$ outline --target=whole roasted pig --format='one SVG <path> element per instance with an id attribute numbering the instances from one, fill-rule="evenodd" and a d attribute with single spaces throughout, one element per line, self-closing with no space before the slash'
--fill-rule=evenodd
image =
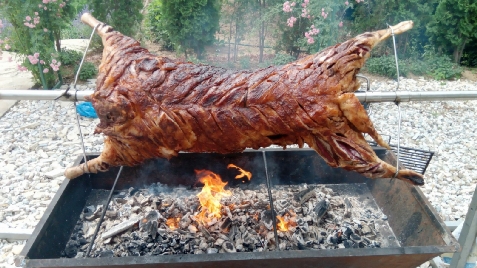
<path id="1" fill-rule="evenodd" d="M 379 159 L 363 137 L 363 132 L 368 134 L 381 146 L 390 148 L 376 131 L 365 110 L 353 93 L 359 86 L 356 76 L 374 46 L 391 35 L 391 29 L 366 33 L 284 66 L 274 66 L 254 71 L 238 71 L 187 62 L 176 61 L 168 58 L 155 56 L 140 46 L 139 42 L 116 31 L 111 27 L 96 20 L 86 13 L 81 19 L 91 26 L 99 25 L 97 32 L 102 39 L 104 49 L 95 92 L 89 97 L 101 121 L 94 132 L 105 134 L 104 149 L 100 156 L 79 166 L 68 168 L 65 173 L 66 178 L 74 178 L 84 173 L 106 171 L 109 167 L 122 165 L 131 166 L 139 164 L 148 159 L 160 157 L 169 159 L 177 155 L 179 151 L 229 153 L 240 152 L 247 148 L 267 147 L 273 144 L 283 146 L 298 144 L 301 148 L 306 142 L 331 166 L 358 172 L 369 178 L 398 178 L 413 184 L 423 185 L 422 175 L 410 170 L 399 170 L 398 174 L 395 167 Z M 413 22 L 405 21 L 393 27 L 394 33 L 398 34 L 412 28 Z"/>

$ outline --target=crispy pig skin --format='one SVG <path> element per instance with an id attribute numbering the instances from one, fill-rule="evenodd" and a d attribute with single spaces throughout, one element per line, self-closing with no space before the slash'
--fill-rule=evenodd
<path id="1" fill-rule="evenodd" d="M 389 148 L 375 129 L 365 110 L 353 93 L 359 86 L 356 75 L 369 56 L 369 51 L 384 38 L 386 31 L 366 33 L 284 66 L 274 66 L 254 71 L 237 71 L 211 66 L 171 60 L 165 57 L 158 57 L 150 53 L 135 40 L 112 30 L 109 26 L 101 25 L 98 30 L 104 45 L 102 62 L 100 66 L 95 93 L 89 97 L 101 121 L 94 132 L 105 134 L 105 148 L 97 159 L 90 160 L 87 167 L 80 168 L 87 172 L 105 171 L 110 166 L 131 166 L 139 164 L 148 159 L 160 157 L 169 159 L 177 155 L 179 151 L 229 153 L 240 152 L 247 148 L 256 149 L 273 145 L 285 146 L 295 144 L 302 146 L 306 143 L 311 147 L 331 166 L 356 171 L 370 178 L 392 178 L 396 173 L 396 169 L 378 158 L 363 136 L 366 132 L 381 146 Z M 413 184 L 422 185 L 423 179 L 421 175 L 409 170 L 399 170 L 397 177 Z"/>

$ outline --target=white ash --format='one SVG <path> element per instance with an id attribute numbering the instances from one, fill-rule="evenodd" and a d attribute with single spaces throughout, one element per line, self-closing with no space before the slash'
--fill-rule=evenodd
<path id="1" fill-rule="evenodd" d="M 272 190 L 275 201 L 275 216 L 293 215 L 293 227 L 278 232 L 279 242 L 275 240 L 273 220 L 265 184 L 254 190 L 236 188 L 230 189 L 233 195 L 222 199 L 222 216 L 207 223 L 201 223 L 197 218 L 200 208 L 197 196 L 199 189 L 169 188 L 156 184 L 151 187 L 138 191 L 132 188 L 128 192 L 124 191 L 114 196 L 96 238 L 90 257 L 166 255 L 175 254 L 202 254 L 244 252 L 257 252 L 277 250 L 277 245 L 282 250 L 327 249 L 400 246 L 393 236 L 390 241 L 387 234 L 393 234 L 376 205 L 371 206 L 351 194 L 335 192 L 331 188 L 306 185 L 279 186 Z M 102 211 L 102 205 L 86 205 L 62 256 L 81 258 L 85 255 Z M 176 226 L 171 227 L 167 219 L 175 219 Z M 326 209 L 320 211 L 320 204 L 327 204 Z M 158 194 L 157 189 L 166 189 Z"/>
<path id="2" fill-rule="evenodd" d="M 73 104 L 64 102 L 42 101 L 20 101 L 0 118 L 0 222 L 11 228 L 34 228 L 65 177 L 47 178 L 46 173 L 72 165 L 77 156 L 82 153 Z M 444 220 L 457 220 L 465 217 L 473 193 L 477 183 L 477 170 L 473 163 L 477 156 L 477 127 L 475 123 L 477 101 L 444 101 L 440 102 L 414 102 L 401 104 L 403 115 L 403 130 L 401 134 L 401 146 L 430 150 L 436 153 L 425 175 L 426 183 L 421 189 Z M 444 82 L 420 78 L 416 79 L 401 79 L 400 90 L 419 91 L 477 90 L 477 83 L 463 80 Z M 394 104 L 377 103 L 372 105 L 371 117 L 379 132 L 394 137 L 392 143 L 396 143 L 397 119 L 397 109 Z M 103 135 L 93 135 L 93 131 L 99 120 L 81 117 L 80 121 L 85 138 L 86 152 L 99 152 L 103 149 Z M 21 242 L 8 242 L 3 240 L 0 246 L 0 265 L 13 265 L 13 254 L 10 245 L 14 246 Z M 371 87 L 372 91 L 390 91 L 395 89 L 396 81 L 372 82 Z M 81 90 L 93 90 L 93 85 L 77 87 Z M 11 211 L 6 210 L 11 206 Z"/>

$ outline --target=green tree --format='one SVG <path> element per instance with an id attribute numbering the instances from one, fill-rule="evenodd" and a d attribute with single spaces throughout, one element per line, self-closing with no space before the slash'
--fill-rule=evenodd
<path id="1" fill-rule="evenodd" d="M 312 0 L 303 0 L 303 3 L 286 1 L 285 3 L 278 4 L 273 8 L 269 14 L 274 14 L 278 17 L 278 21 L 276 35 L 277 42 L 274 49 L 278 51 L 283 51 L 296 58 L 303 52 L 308 53 L 313 53 L 339 42 L 346 33 L 344 20 L 347 11 L 353 8 L 355 4 L 348 2 L 350 1 L 340 2 L 329 0 L 322 1 Z"/>
<path id="2" fill-rule="evenodd" d="M 61 70 L 61 63 L 59 60 L 59 54 L 61 51 L 61 29 L 70 23 L 75 14 L 75 10 L 73 5 L 76 1 L 57 0 L 55 1 L 45 0 L 41 1 L 33 0 L 4 0 L 0 2 L 0 9 L 11 26 L 4 31 L 9 33 L 9 36 L 0 36 L 0 49 L 5 50 L 10 50 L 16 52 L 22 64 L 18 66 L 20 70 L 27 70 L 31 71 L 35 80 L 38 84 L 42 84 L 45 89 L 52 88 L 56 85 L 59 85 L 62 79 L 60 74 Z"/>
<path id="3" fill-rule="evenodd" d="M 189 50 L 193 50 L 199 60 L 203 57 L 205 46 L 212 44 L 215 39 L 215 34 L 219 29 L 219 23 L 221 4 L 220 0 L 155 0 L 161 2 L 160 6 L 160 18 L 157 22 L 158 31 L 163 31 L 169 40 L 173 43 L 176 50 L 184 53 L 187 59 Z"/>
<path id="4" fill-rule="evenodd" d="M 230 62 L 231 49 L 232 43 L 232 37 L 234 37 L 233 50 L 233 61 L 237 61 L 238 51 L 238 46 L 240 42 L 245 36 L 247 28 L 249 28 L 247 17 L 250 13 L 250 9 L 252 2 L 251 0 L 225 0 L 222 10 L 223 18 L 223 23 L 227 24 L 228 36 L 226 37 L 228 40 L 228 61 Z"/>
<path id="5" fill-rule="evenodd" d="M 474 0 L 441 0 L 433 17 L 427 28 L 429 34 L 432 40 L 441 50 L 453 55 L 454 62 L 459 64 L 463 54 L 466 44 L 471 40 L 477 38 L 477 2 Z"/>
<path id="6" fill-rule="evenodd" d="M 92 15 L 99 20 L 108 24 L 114 27 L 114 29 L 120 32 L 125 35 L 130 36 L 134 36 L 141 22 L 143 17 L 141 13 L 141 9 L 143 8 L 143 2 L 139 0 L 90 0 L 90 6 L 93 11 Z"/>
<path id="7" fill-rule="evenodd" d="M 399 1 L 389 0 L 369 0 L 357 6 L 351 15 L 354 19 L 353 28 L 354 33 L 359 33 L 387 28 L 387 24 L 394 25 L 402 21 L 411 20 L 415 23 L 412 30 L 401 35 L 396 40 L 396 45 L 398 50 L 398 54 L 402 57 L 415 56 L 412 54 L 423 54 L 424 48 L 429 42 L 426 32 L 426 26 L 431 20 L 439 0 L 420 1 L 422 0 L 403 0 Z M 392 39 L 386 42 L 387 45 L 382 47 L 381 51 L 376 50 L 374 54 L 388 54 L 392 53 Z"/>

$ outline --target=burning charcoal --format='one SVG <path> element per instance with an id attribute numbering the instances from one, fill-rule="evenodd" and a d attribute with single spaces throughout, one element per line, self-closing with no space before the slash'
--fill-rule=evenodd
<path id="1" fill-rule="evenodd" d="M 316 197 L 316 193 L 315 191 L 316 187 L 310 187 L 306 189 L 296 194 L 295 193 L 294 199 L 301 204 L 302 204 L 309 200 L 310 198 L 315 197 Z"/>
<path id="2" fill-rule="evenodd" d="M 222 222 L 220 225 L 220 230 L 223 232 L 227 232 L 232 224 L 232 220 L 228 217 L 226 217 Z"/>
<path id="3" fill-rule="evenodd" d="M 237 251 L 242 251 L 243 249 L 243 245 L 244 241 L 242 239 L 238 239 L 236 240 L 235 241 L 235 247 Z"/>
<path id="4" fill-rule="evenodd" d="M 327 238 L 326 242 L 329 244 L 331 244 L 336 245 L 338 242 L 338 238 L 334 235 L 329 235 Z"/>
<path id="5" fill-rule="evenodd" d="M 265 199 L 258 199 L 258 201 L 257 202 L 253 204 L 253 208 L 262 210 L 266 210 L 267 209 L 269 205 L 268 199 L 264 194 L 263 197 Z"/>
<path id="6" fill-rule="evenodd" d="M 215 241 L 214 245 L 216 246 L 220 246 L 218 247 L 222 246 L 223 242 L 224 244 L 224 240 L 220 238 L 219 238 Z"/>
<path id="7" fill-rule="evenodd" d="M 334 195 L 334 191 L 330 188 L 325 187 L 321 189 L 321 190 L 324 194 L 332 196 Z"/>
<path id="8" fill-rule="evenodd" d="M 369 243 L 367 241 L 363 240 L 364 241 L 360 241 L 358 244 L 359 249 L 360 248 L 364 248 L 368 247 Z"/>
<path id="9" fill-rule="evenodd" d="M 113 219 L 117 218 L 118 214 L 118 212 L 116 211 L 112 211 L 108 210 L 107 212 L 106 210 L 106 217 L 112 219 Z"/>
<path id="10" fill-rule="evenodd" d="M 139 203 L 136 198 L 137 197 L 133 196 L 129 198 L 127 202 L 127 204 L 131 206 L 132 207 L 138 206 L 139 204 Z"/>
<path id="11" fill-rule="evenodd" d="M 362 238 L 358 235 L 354 233 L 353 232 L 350 236 L 350 239 L 356 242 L 356 241 L 360 241 L 361 239 Z"/>
<path id="12" fill-rule="evenodd" d="M 189 212 L 184 216 L 183 216 L 179 222 L 179 227 L 182 229 L 187 229 L 190 225 L 192 221 L 190 218 L 190 212 Z"/>
<path id="13" fill-rule="evenodd" d="M 161 226 L 161 228 L 158 228 L 158 232 L 160 236 L 166 236 L 167 234 L 167 230 L 164 225 L 163 223 Z"/>
<path id="14" fill-rule="evenodd" d="M 84 238 L 80 238 L 78 241 L 78 242 L 80 245 L 81 246 L 82 246 L 88 243 L 88 241 Z"/>
<path id="15" fill-rule="evenodd" d="M 345 247 L 346 248 L 353 248 L 355 244 L 353 241 L 349 240 L 345 240 L 344 239 L 343 244 Z"/>
<path id="16" fill-rule="evenodd" d="M 193 234 L 197 233 L 198 230 L 197 229 L 194 225 L 189 225 L 188 228 L 189 232 Z"/>
<path id="17" fill-rule="evenodd" d="M 350 238 L 351 234 L 353 234 L 353 230 L 349 227 L 342 227 L 342 232 L 344 236 L 348 239 Z"/>
<path id="18" fill-rule="evenodd" d="M 365 235 L 371 234 L 372 232 L 371 228 L 366 224 L 363 224 L 362 227 L 362 233 Z"/>
<path id="19" fill-rule="evenodd" d="M 99 257 L 105 258 L 106 257 L 114 257 L 114 252 L 111 250 L 104 250 L 106 251 L 102 251 L 99 253 Z"/>
<path id="20" fill-rule="evenodd" d="M 213 217 L 215 218 L 213 218 L 207 223 L 208 227 L 210 227 L 216 224 L 218 220 L 216 219 L 218 218 Z"/>
<path id="21" fill-rule="evenodd" d="M 136 224 L 139 220 L 137 219 L 130 219 L 130 220 L 123 222 L 113 227 L 109 230 L 101 235 L 101 239 L 106 239 L 122 232 L 128 229 Z"/>
<path id="22" fill-rule="evenodd" d="M 102 210 L 103 206 L 101 205 L 99 205 L 94 212 L 90 213 L 84 214 L 84 219 L 90 221 L 92 221 L 100 217 Z M 88 209 L 90 209 L 89 207 Z"/>
<path id="23" fill-rule="evenodd" d="M 269 230 L 272 230 L 274 226 L 273 225 L 273 218 L 272 211 L 270 210 L 265 210 L 261 212 L 261 220 L 266 228 Z M 275 214 L 274 212 L 273 214 Z"/>
<path id="24" fill-rule="evenodd" d="M 207 250 L 208 246 L 208 245 L 205 241 L 201 241 L 200 245 L 199 243 L 199 249 L 201 250 L 205 250 L 203 251 Z"/>
<path id="25" fill-rule="evenodd" d="M 247 209 L 251 207 L 251 203 L 250 202 L 246 202 L 245 200 L 245 202 L 237 206 L 237 208 L 242 209 Z"/>
<path id="26" fill-rule="evenodd" d="M 73 241 L 69 241 L 66 246 L 65 250 L 64 251 L 66 257 L 71 258 L 75 257 L 77 254 L 78 250 L 77 243 Z"/>
<path id="27" fill-rule="evenodd" d="M 224 209 L 226 213 L 228 218 L 230 219 L 234 218 L 233 217 L 229 207 L 228 206 L 224 206 Z"/>
<path id="28" fill-rule="evenodd" d="M 127 200 L 122 198 L 114 198 L 113 200 L 113 204 L 117 206 L 119 206 L 127 203 Z"/>
<path id="29" fill-rule="evenodd" d="M 342 197 L 338 196 L 332 196 L 330 199 L 330 205 L 335 208 L 340 208 L 344 207 L 344 199 L 343 201 Z"/>
<path id="30" fill-rule="evenodd" d="M 136 214 L 140 211 L 141 208 L 139 206 L 135 206 L 131 208 L 131 212 L 133 213 L 137 213 Z"/>
<path id="31" fill-rule="evenodd" d="M 135 187 L 130 187 L 128 190 L 128 196 L 132 196 L 137 192 L 140 190 L 133 188 Z"/>
<path id="32" fill-rule="evenodd" d="M 268 244 L 272 245 L 270 244 L 275 244 L 275 239 L 274 232 L 267 232 L 266 236 L 265 237 L 265 238 L 268 243 Z"/>
<path id="33" fill-rule="evenodd" d="M 160 214 L 160 213 L 155 210 L 151 210 L 146 216 L 146 217 L 139 221 L 139 228 L 143 231 L 145 232 L 153 238 L 155 238 L 157 234 L 158 230 L 158 220 L 162 218 Z"/>
<path id="34" fill-rule="evenodd" d="M 308 228 L 308 232 L 306 233 L 309 239 L 313 240 L 317 242 L 320 242 L 321 238 L 319 227 L 315 226 L 309 226 Z"/>
<path id="35" fill-rule="evenodd" d="M 318 224 L 319 223 L 321 219 L 325 214 L 328 211 L 330 202 L 328 200 L 324 199 L 321 199 L 316 205 L 314 209 L 315 216 L 316 216 L 315 220 Z"/>
<path id="36" fill-rule="evenodd" d="M 218 249 L 214 248 L 207 248 L 207 249 L 206 253 L 209 254 L 213 254 L 218 253 Z"/>
<path id="37" fill-rule="evenodd" d="M 234 246 L 231 242 L 227 241 L 222 244 L 222 248 L 225 252 L 229 253 L 236 252 L 236 250 Z"/>
<path id="38" fill-rule="evenodd" d="M 351 218 L 352 214 L 351 210 L 352 208 L 352 207 L 351 203 L 348 198 L 345 198 L 344 201 L 345 206 L 345 210 L 344 217 L 349 218 Z"/>
<path id="39" fill-rule="evenodd" d="M 193 253 L 194 254 L 204 254 L 204 251 L 203 251 L 199 249 L 195 249 Z"/>
<path id="40" fill-rule="evenodd" d="M 166 198 L 164 199 L 163 199 L 161 203 L 161 207 L 165 208 L 170 207 L 173 203 L 174 201 L 170 198 Z"/>
<path id="41" fill-rule="evenodd" d="M 206 238 L 210 238 L 211 236 L 210 234 L 204 226 L 200 225 L 199 228 L 199 230 L 203 233 Z"/>

